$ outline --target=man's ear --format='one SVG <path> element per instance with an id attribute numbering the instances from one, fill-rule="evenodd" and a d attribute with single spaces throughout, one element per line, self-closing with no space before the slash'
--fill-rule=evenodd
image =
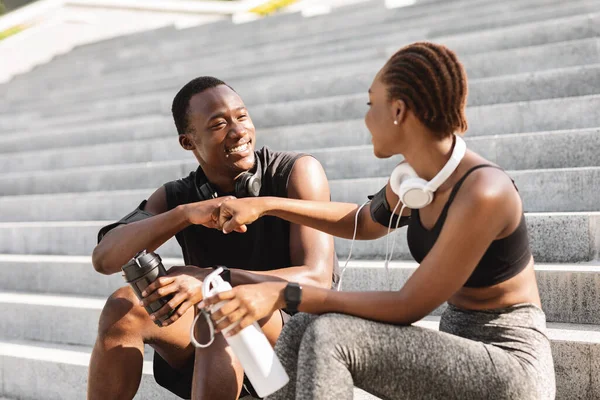
<path id="1" fill-rule="evenodd" d="M 196 148 L 195 144 L 190 138 L 187 134 L 182 134 L 178 137 L 180 145 L 184 149 L 190 151 L 195 149 Z"/>
<path id="2" fill-rule="evenodd" d="M 394 121 L 397 121 L 397 124 L 401 124 L 403 122 L 407 115 L 407 108 L 406 104 L 403 100 L 399 99 L 397 99 L 392 101 L 392 108 L 394 117 Z"/>

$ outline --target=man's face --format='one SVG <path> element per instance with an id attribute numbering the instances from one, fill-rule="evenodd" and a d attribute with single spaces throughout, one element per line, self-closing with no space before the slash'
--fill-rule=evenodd
<path id="1" fill-rule="evenodd" d="M 209 168 L 227 173 L 231 172 L 234 176 L 244 171 L 250 170 L 254 165 L 255 128 L 243 102 L 239 95 L 226 85 L 220 85 L 193 96 L 190 100 L 188 115 L 189 126 L 192 132 L 188 134 L 195 145 L 195 153 Z"/>

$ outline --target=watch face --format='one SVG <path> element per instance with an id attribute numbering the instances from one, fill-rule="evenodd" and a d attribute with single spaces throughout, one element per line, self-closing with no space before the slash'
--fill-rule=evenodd
<path id="1" fill-rule="evenodd" d="M 301 287 L 297 285 L 295 285 L 289 284 L 286 288 L 284 294 L 286 302 L 299 303 L 301 299 Z"/>

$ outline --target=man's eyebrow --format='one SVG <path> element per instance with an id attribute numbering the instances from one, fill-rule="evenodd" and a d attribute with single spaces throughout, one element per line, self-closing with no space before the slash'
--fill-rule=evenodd
<path id="1" fill-rule="evenodd" d="M 218 112 L 210 116 L 208 120 L 212 120 L 216 118 L 220 118 L 225 116 L 227 112 L 221 111 Z M 241 106 L 233 110 L 235 111 L 239 111 L 247 109 L 246 108 L 245 106 Z"/>

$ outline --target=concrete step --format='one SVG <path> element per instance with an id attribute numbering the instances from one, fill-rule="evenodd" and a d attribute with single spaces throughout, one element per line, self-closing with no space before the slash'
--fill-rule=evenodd
<path id="1" fill-rule="evenodd" d="M 527 213 L 526 216 L 531 248 L 534 257 L 537 262 L 548 263 L 570 263 L 585 262 L 600 259 L 600 213 L 596 212 L 590 213 Z M 386 237 L 372 241 L 359 241 L 354 244 L 353 255 L 356 259 L 384 259 L 386 252 Z M 397 232 L 396 244 L 394 258 L 404 260 L 412 258 L 406 242 L 406 227 Z M 342 257 L 348 254 L 351 244 L 350 240 L 335 238 L 336 253 Z M 394 236 L 390 236 L 390 247 L 392 242 Z"/>
<path id="2" fill-rule="evenodd" d="M 600 166 L 600 161 L 595 150 L 600 144 L 600 128 L 578 130 L 474 137 L 465 136 L 470 149 L 507 169 L 563 168 L 587 166 Z M 164 138 L 111 143 L 106 144 L 9 153 L 0 153 L 0 171 L 7 173 L 34 171 L 47 171 L 90 166 L 185 160 L 191 159 L 192 155 L 181 147 L 173 134 Z M 305 151 L 316 156 L 327 169 L 330 180 L 354 176 L 384 176 L 395 166 L 396 159 L 378 160 L 374 157 L 368 131 L 363 127 L 364 134 L 360 136 L 347 135 L 344 139 L 343 147 L 339 147 L 339 134 L 331 132 L 321 137 L 321 142 L 310 140 L 313 135 L 308 131 L 300 141 L 269 131 L 260 131 L 257 135 L 258 148 L 265 145 L 277 150 Z M 353 158 L 351 165 L 346 161 Z"/>
<path id="3" fill-rule="evenodd" d="M 7 196 L 0 198 L 1 213 L 0 222 L 32 222 L 105 220 L 118 219 L 132 210 L 142 199 L 146 198 L 158 187 L 169 180 L 176 179 L 187 174 L 178 174 L 173 170 L 170 179 L 166 176 L 159 182 L 155 182 L 155 188 L 149 188 L 148 177 L 170 172 L 161 167 L 156 173 L 154 169 L 145 169 L 141 167 L 135 175 L 131 169 L 114 173 L 113 176 L 127 176 L 131 186 L 141 186 L 134 189 L 129 187 L 125 190 L 108 190 L 105 184 L 93 191 L 78 193 L 65 191 L 61 193 L 44 193 L 35 195 Z M 594 194 L 598 191 L 600 167 L 583 167 L 578 168 L 513 171 L 507 172 L 515 181 L 523 201 L 525 211 L 549 212 L 558 211 L 598 211 L 600 206 Z M 366 195 L 375 193 L 386 184 L 388 177 L 380 177 L 330 180 L 330 187 L 334 200 L 362 204 L 366 199 Z M 78 182 L 85 181 L 84 177 L 72 174 L 34 180 L 32 184 L 43 184 L 43 182 Z M 103 178 L 103 182 L 110 181 L 110 178 Z"/>
<path id="4" fill-rule="evenodd" d="M 209 65 L 202 65 L 193 60 L 181 65 L 177 65 L 167 74 L 161 76 L 160 71 L 149 71 L 145 74 L 138 69 L 134 69 L 129 76 L 120 71 L 117 79 L 112 81 L 104 78 L 98 84 L 102 88 L 91 93 L 92 86 L 63 88 L 59 91 L 48 92 L 47 97 L 63 102 L 70 98 L 75 102 L 84 94 L 88 97 L 99 98 L 109 98 L 131 93 L 131 86 L 141 88 L 138 93 L 154 91 L 156 82 L 171 82 L 169 88 L 176 84 L 177 77 L 197 75 L 197 70 L 202 69 L 204 74 L 211 74 L 231 80 L 261 76 L 269 76 L 275 73 L 294 71 L 304 71 L 311 66 L 347 64 L 351 60 L 356 61 L 382 57 L 382 50 L 386 48 L 384 58 L 397 50 L 400 45 L 424 38 L 421 28 L 419 31 L 396 33 L 383 44 L 384 39 L 378 34 L 376 42 L 371 38 L 366 38 L 349 48 L 345 45 L 336 44 L 318 47 L 327 57 L 312 57 L 306 54 L 300 54 L 296 48 L 292 50 L 293 57 L 283 54 L 279 51 L 267 51 L 280 57 L 280 61 L 267 58 L 261 53 L 254 65 L 247 57 L 238 56 L 237 60 L 244 60 L 243 66 L 233 62 L 226 63 L 228 67 L 215 67 L 214 61 Z M 600 31 L 596 27 L 600 13 L 580 16 L 559 18 L 554 20 L 520 25 L 486 31 L 445 37 L 428 37 L 429 40 L 451 43 L 450 47 L 462 57 L 471 54 L 559 42 L 570 40 L 598 37 Z M 22 107 L 31 104 L 29 96 L 22 100 Z M 12 102 L 11 108 L 19 107 L 16 102 Z M 341 55 L 341 59 L 336 59 L 337 54 Z"/>
<path id="5" fill-rule="evenodd" d="M 591 261 L 600 259 L 600 212 L 574 213 L 526 213 L 532 252 L 537 262 L 552 263 L 574 263 Z M 97 242 L 97 234 L 100 228 L 113 221 L 59 221 L 55 222 L 0 222 L 0 254 L 65 255 L 90 255 Z M 386 237 L 372 241 L 363 241 L 355 243 L 352 255 L 357 259 L 383 259 L 385 255 Z M 406 241 L 404 227 L 397 236 L 394 257 L 400 260 L 412 259 Z M 173 238 L 164 244 L 158 251 L 163 257 L 181 257 L 181 249 Z M 342 258 L 349 253 L 350 240 L 336 239 L 336 251 Z"/>
<path id="6" fill-rule="evenodd" d="M 600 264 L 596 261 L 582 264 L 535 264 L 536 275 L 543 308 L 549 322 L 556 322 L 586 324 L 600 324 L 600 317 L 597 311 L 600 304 Z M 389 290 L 387 275 L 383 261 L 351 260 L 343 279 L 343 291 L 366 291 Z M 392 290 L 399 290 L 419 265 L 413 261 L 398 261 L 389 263 L 389 280 Z M 445 305 L 437 310 L 432 315 L 441 315 Z M 87 268 L 92 269 L 89 263 Z"/>
<path id="7" fill-rule="evenodd" d="M 274 135 L 303 144 L 293 146 L 297 148 L 317 148 L 331 145 L 331 132 L 345 132 L 338 137 L 336 147 L 345 145 L 368 144 L 363 139 L 369 137 L 362 119 L 366 111 L 366 94 L 317 99 L 252 107 L 250 114 L 257 126 L 259 138 Z M 600 108 L 600 95 L 584 96 L 490 105 L 466 108 L 469 127 L 468 136 L 495 135 L 512 133 L 594 128 L 600 126 L 600 115 L 594 111 Z M 80 125 L 34 132 L 0 136 L 0 153 L 19 152 L 31 150 L 30 142 L 35 142 L 38 148 L 51 149 L 163 137 L 177 137 L 171 117 L 145 116 L 118 120 L 111 122 L 85 124 L 85 128 Z M 302 117 L 315 112 L 319 112 L 309 120 Z M 363 138 L 361 142 L 356 142 L 357 138 Z"/>
<path id="8" fill-rule="evenodd" d="M 467 115 L 471 128 L 471 134 L 479 135 L 546 130 L 589 128 L 599 126 L 598 122 L 599 116 L 592 111 L 598 108 L 600 94 L 585 96 L 557 98 L 467 107 Z M 257 128 L 266 128 L 313 123 L 341 121 L 363 117 L 366 111 L 367 94 L 355 94 L 316 99 L 309 99 L 290 102 L 258 105 L 250 109 L 250 113 Z M 4 151 L 16 151 L 26 149 L 27 142 L 18 139 L 29 133 L 21 132 L 20 136 L 10 135 L 0 138 Z M 58 121 L 68 129 L 74 125 L 83 125 L 90 116 L 83 115 L 63 117 Z M 598 92 L 597 87 L 592 85 L 587 91 Z M 561 111 L 557 114 L 551 114 L 550 110 L 557 111 Z M 164 116 L 165 124 L 170 117 Z M 577 117 L 573 118 L 571 113 L 576 113 Z M 94 138 L 87 141 L 92 142 Z"/>
<path id="9" fill-rule="evenodd" d="M 169 179 L 179 178 L 195 168 L 195 164 L 189 163 L 188 171 L 178 176 L 177 162 L 114 166 L 109 175 L 114 178 L 129 181 L 118 185 L 127 189 L 107 191 L 107 187 L 100 185 L 96 191 L 67 193 L 75 187 L 67 182 L 85 181 L 86 174 L 96 176 L 108 167 L 80 169 L 42 173 L 51 179 L 41 179 L 39 173 L 23 174 L 33 182 L 55 182 L 51 189 L 58 182 L 66 182 L 59 192 L 34 195 L 0 196 L 0 222 L 34 221 L 57 221 L 104 220 L 117 219 L 131 211 L 142 199 L 146 198 L 160 185 Z M 519 166 L 531 169 L 509 172 L 519 186 L 526 208 L 533 211 L 554 210 L 574 211 L 574 207 L 593 209 L 598 209 L 598 202 L 593 198 L 594 189 L 598 184 L 597 178 L 598 168 L 574 168 L 535 170 L 544 166 L 525 164 Z M 367 146 L 311 151 L 323 164 L 331 179 L 342 172 L 349 176 L 364 176 L 365 172 L 380 177 L 331 180 L 330 185 L 335 200 L 362 203 L 367 193 L 374 193 L 386 183 L 386 177 L 400 159 L 376 160 Z M 571 139 L 567 132 L 539 134 L 540 135 L 553 135 L 558 138 L 556 146 L 548 146 L 548 142 L 538 142 L 533 134 L 519 146 L 519 141 L 495 152 L 491 150 L 482 151 L 486 146 L 477 147 L 476 140 L 470 141 L 469 146 L 500 165 L 511 164 L 511 158 L 526 160 L 528 151 L 535 156 L 537 147 L 547 150 L 548 159 L 564 157 L 575 165 L 598 164 L 592 153 L 589 157 L 581 156 L 569 147 L 561 154 L 560 138 Z M 167 173 L 153 182 L 149 177 Z M 594 142 L 580 141 L 590 145 L 590 149 L 595 149 Z M 567 191 L 560 187 L 561 183 L 572 191 Z M 335 157 L 328 157 L 332 152 L 340 155 Z M 345 156 L 349 151 L 354 157 Z M 181 161 L 181 168 L 188 164 Z M 589 131 L 593 135 L 597 135 L 597 131 Z M 111 178 L 102 177 L 103 182 Z"/>
<path id="10" fill-rule="evenodd" d="M 40 393 L 44 393 L 43 400 L 70 400 L 81 399 L 87 391 L 88 367 L 92 348 L 84 346 L 62 345 L 29 341 L 0 341 L 0 382 L 1 386 L 0 395 L 9 397 L 0 397 L 0 400 L 10 400 L 14 399 L 33 400 L 39 400 Z M 151 358 L 148 354 L 145 359 L 141 384 L 135 399 L 142 400 L 174 400 L 180 399 L 154 382 Z M 359 389 L 354 390 L 354 400 L 377 400 L 379 399 Z M 240 400 L 252 400 L 252 396 L 246 396 Z"/>
<path id="11" fill-rule="evenodd" d="M 45 399 L 58 399 L 63 400 L 80 398 L 81 394 L 85 393 L 86 373 L 90 351 L 89 347 L 60 345 L 27 341 L 17 341 L 5 340 L 0 343 L 0 376 L 3 382 L 3 395 L 21 398 L 38 398 L 39 393 L 44 393 Z M 548 323 L 548 335 L 551 340 L 557 378 L 557 399 L 595 399 L 600 392 L 600 387 L 594 378 L 600 371 L 596 362 L 600 348 L 600 328 L 596 325 L 584 325 Z M 168 399 L 173 398 L 155 384 L 151 378 L 151 363 L 145 361 L 142 386 L 136 398 L 153 399 Z M 428 317 L 414 324 L 425 328 L 437 330 L 439 326 L 439 317 Z"/>
<path id="12" fill-rule="evenodd" d="M 59 303 L 52 296 L 59 294 L 69 301 L 76 297 L 91 297 L 104 299 L 120 287 L 125 286 L 123 278 L 118 274 L 107 276 L 97 273 L 92 267 L 90 257 L 78 256 L 23 255 L 0 254 L 0 292 L 18 292 L 16 296 L 1 301 L 11 301 L 29 307 L 33 301 L 46 301 L 40 312 L 45 312 L 45 307 L 51 307 L 50 302 Z M 536 264 L 536 276 L 543 305 L 548 321 L 588 324 L 600 324 L 600 316 L 597 311 L 600 306 L 600 264 L 596 261 L 583 264 Z M 357 261 L 352 260 L 344 275 L 343 290 L 356 291 L 389 290 L 386 272 L 382 261 L 363 260 Z M 418 265 L 412 261 L 398 261 L 390 263 L 390 281 L 392 290 L 400 289 Z M 163 262 L 166 268 L 176 265 L 183 265 L 183 258 L 163 258 Z M 91 311 L 103 306 L 103 302 L 85 302 L 77 303 L 78 307 L 88 304 Z M 34 294 L 38 296 L 22 297 L 23 293 Z M 440 309 L 433 315 L 440 315 Z M 32 319 L 30 312 L 28 319 Z"/>
<path id="13" fill-rule="evenodd" d="M 0 341 L 0 368 L 1 390 L 0 395 L 16 399 L 36 400 L 41 398 L 49 400 L 71 400 L 84 398 L 87 390 L 87 373 L 91 351 L 90 347 L 44 343 L 22 340 Z M 143 376 L 140 389 L 135 399 L 174 400 L 179 398 L 157 385 L 152 375 L 152 362 L 145 361 L 143 371 Z"/>
<path id="14" fill-rule="evenodd" d="M 368 99 L 366 94 L 356 94 L 317 99 L 302 100 L 284 103 L 275 103 L 255 106 L 250 110 L 250 114 L 256 126 L 262 128 L 321 122 L 330 122 L 364 117 L 367 108 L 366 103 Z M 472 128 L 469 132 L 484 135 L 482 127 L 488 128 L 486 123 L 496 126 L 495 130 L 485 130 L 491 134 L 515 132 L 580 128 L 575 126 L 554 127 L 556 118 L 551 117 L 546 111 L 546 125 L 537 124 L 536 116 L 531 114 L 537 111 L 537 106 L 552 107 L 561 103 L 575 103 L 582 99 L 586 105 L 591 105 L 600 99 L 598 95 L 576 97 L 552 98 L 545 100 L 535 100 L 510 103 L 475 106 L 467 108 L 467 118 Z M 515 126 L 517 122 L 521 126 L 531 126 L 521 130 Z M 563 110 L 563 116 L 569 110 Z M 482 113 L 487 116 L 484 121 Z M 544 126 L 553 126 L 550 129 Z M 572 119 L 568 121 L 573 124 Z M 522 117 L 518 118 L 519 113 Z M 498 120 L 502 120 L 503 124 Z"/>
<path id="15" fill-rule="evenodd" d="M 541 212 L 600 211 L 600 202 L 595 194 L 600 190 L 600 167 L 584 167 L 582 168 L 552 169 L 540 169 L 516 171 L 507 171 L 508 175 L 514 180 L 523 201 L 523 207 L 526 212 Z M 392 166 L 381 169 L 387 172 L 380 177 L 331 180 L 330 185 L 332 197 L 335 201 L 346 201 L 361 204 L 366 200 L 365 193 L 374 194 L 387 183 Z M 336 171 L 340 164 L 334 159 L 328 159 L 328 165 L 335 165 Z M 356 170 L 353 165 L 349 170 Z"/>
<path id="16" fill-rule="evenodd" d="M 187 161 L 168 161 L 86 167 L 57 170 L 14 173 L 0 175 L 0 191 L 6 196 L 41 194 L 140 189 L 159 186 L 169 181 L 185 176 L 191 171 L 197 169 L 197 160 Z M 583 168 L 539 169 L 508 172 L 520 189 L 526 211 L 599 211 L 600 207 L 596 194 L 600 186 L 600 167 L 581 167 Z M 331 151 L 312 152 L 323 164 L 328 177 L 336 180 L 331 182 L 332 194 L 334 198 L 340 198 L 341 193 L 348 193 L 352 196 L 364 196 L 361 190 L 356 191 L 357 184 L 364 188 L 367 193 L 375 193 L 387 180 L 386 176 L 401 159 L 381 160 L 374 160 L 372 154 L 367 148 L 359 152 L 354 149 L 343 150 L 342 154 L 354 154 L 355 157 L 331 157 Z"/>
<path id="17" fill-rule="evenodd" d="M 516 25 L 523 22 L 542 21 L 548 19 L 598 11 L 598 4 L 591 1 L 574 1 L 567 3 L 554 1 L 541 7 L 531 6 L 540 1 L 517 2 L 513 0 L 494 4 L 487 2 L 480 4 L 474 1 L 468 9 L 451 8 L 446 11 L 438 10 L 415 17 L 401 14 L 371 22 L 367 20 L 358 25 L 344 21 L 344 29 L 312 37 L 300 34 L 296 40 L 280 40 L 279 33 L 271 34 L 279 40 L 258 46 L 240 48 L 233 40 L 232 48 L 226 48 L 218 58 L 226 63 L 240 60 L 234 54 L 241 56 L 249 64 L 261 57 L 270 60 L 279 60 L 286 56 L 299 57 L 308 57 L 321 54 L 326 49 L 330 52 L 357 49 L 364 46 L 367 41 L 379 44 L 397 44 L 399 38 L 405 39 L 415 34 L 429 38 L 451 34 L 458 34 L 497 27 Z M 106 71 L 114 77 L 133 68 L 147 68 L 155 72 L 160 72 L 154 66 L 165 65 L 165 62 L 187 62 L 191 59 L 182 55 L 196 54 L 198 50 L 206 46 L 189 40 L 175 44 L 167 43 L 162 50 L 154 51 L 146 45 L 146 51 L 135 59 L 116 61 L 105 67 Z M 402 34 L 390 34 L 400 22 L 403 27 Z M 444 27 L 453 31 L 448 33 Z"/>
<path id="18" fill-rule="evenodd" d="M 357 38 L 377 38 L 378 42 L 382 36 L 395 30 L 396 24 L 402 23 L 405 31 L 412 27 L 421 32 L 426 27 L 445 25 L 453 25 L 457 29 L 470 29 L 474 21 L 480 21 L 474 28 L 483 29 L 485 20 L 496 21 L 494 25 L 515 23 L 510 20 L 518 16 L 522 20 L 549 18 L 549 14 L 540 15 L 540 9 L 552 11 L 559 16 L 571 15 L 577 13 L 590 12 L 597 8 L 584 7 L 591 1 L 576 1 L 566 5 L 558 1 L 530 1 L 526 2 L 510 1 L 499 3 L 487 0 L 456 3 L 437 3 L 435 12 L 431 12 L 433 4 L 427 10 L 410 7 L 397 10 L 386 10 L 381 8 L 381 16 L 373 20 L 363 13 L 358 15 L 356 20 L 349 21 L 347 16 L 343 17 L 338 25 L 332 24 L 332 19 L 339 17 L 337 13 L 319 18 L 295 20 L 291 27 L 296 33 L 290 36 L 286 34 L 286 24 L 277 28 L 276 33 L 260 31 L 250 25 L 230 27 L 219 35 L 226 37 L 233 35 L 235 39 L 230 42 L 225 41 L 220 49 L 225 55 L 247 51 L 251 56 L 244 54 L 244 59 L 255 57 L 258 53 L 271 54 L 281 53 L 295 47 L 300 49 L 319 48 L 327 44 L 351 41 Z M 140 41 L 133 50 L 121 48 L 102 52 L 96 56 L 83 58 L 84 65 L 76 71 L 82 74 L 92 70 L 96 75 L 99 68 L 114 76 L 134 68 L 151 70 L 155 73 L 168 70 L 167 64 L 190 60 L 190 54 L 196 54 L 216 33 L 214 24 L 210 27 L 202 27 L 204 34 L 199 35 L 184 31 L 177 40 L 164 39 L 160 40 Z M 60 77 L 73 78 L 65 73 L 66 68 L 72 69 L 73 61 L 71 57 L 71 64 L 59 63 L 46 69 L 45 75 L 57 78 L 40 82 L 43 86 L 59 85 Z M 328 31 L 324 34 L 311 35 L 304 23 L 316 23 L 319 28 L 326 27 Z M 261 43 L 260 36 L 268 40 Z M 244 27 L 250 29 L 246 36 Z M 147 43 L 154 44 L 150 48 Z"/>
<path id="19" fill-rule="evenodd" d="M 588 95 L 600 93 L 600 63 L 595 65 L 579 66 L 529 73 L 470 80 L 468 106 L 476 106 L 490 104 Z M 297 77 L 294 81 L 286 83 L 279 80 L 265 79 L 260 82 L 245 82 L 240 93 L 251 111 L 254 106 L 278 102 L 305 101 L 312 98 L 316 102 L 325 97 L 362 94 L 370 87 L 374 75 L 370 71 L 345 75 L 314 76 L 308 80 Z M 42 108 L 39 112 L 45 115 L 38 119 L 30 119 L 28 124 L 18 121 L 12 130 L 20 129 L 34 130 L 89 121 L 107 120 L 132 116 L 154 114 L 170 115 L 170 106 L 174 89 L 150 94 L 100 101 L 96 103 L 75 105 L 59 112 L 57 105 L 51 105 L 49 110 Z M 233 87 L 239 90 L 239 86 L 232 83 Z"/>
<path id="20" fill-rule="evenodd" d="M 126 118 L 120 120 L 100 122 L 73 126 L 64 128 L 42 129 L 28 133 L 0 135 L 0 153 L 7 153 L 32 150 L 31 143 L 35 142 L 40 148 L 49 149 L 57 149 L 94 144 L 119 142 L 129 140 L 144 140 L 152 138 L 169 136 L 173 138 L 177 138 L 177 132 L 172 120 L 164 116 L 155 116 L 147 115 L 138 117 Z"/>

